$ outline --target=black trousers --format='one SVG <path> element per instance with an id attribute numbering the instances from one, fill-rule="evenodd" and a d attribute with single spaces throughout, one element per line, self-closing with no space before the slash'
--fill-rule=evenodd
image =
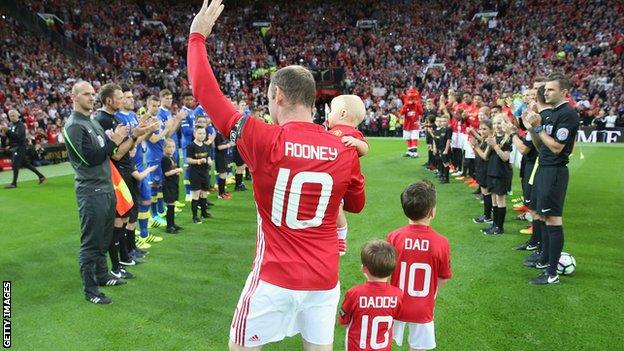
<path id="1" fill-rule="evenodd" d="M 80 272 L 85 292 L 95 294 L 99 293 L 98 282 L 104 282 L 108 276 L 108 272 L 106 255 L 112 239 L 115 214 L 116 201 L 114 192 L 87 196 L 78 196 L 77 198 L 81 230 L 79 257 Z"/>
<path id="2" fill-rule="evenodd" d="M 35 173 L 39 178 L 43 178 L 45 176 L 37 170 L 31 163 L 27 155 L 27 151 L 26 147 L 19 147 L 12 150 L 12 159 L 13 179 L 12 184 L 17 186 L 17 181 L 19 174 L 19 169 L 22 167 L 26 168 Z"/>

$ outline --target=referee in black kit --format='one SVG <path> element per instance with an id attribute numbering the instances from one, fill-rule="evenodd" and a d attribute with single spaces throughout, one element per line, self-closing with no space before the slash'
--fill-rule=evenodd
<path id="1" fill-rule="evenodd" d="M 17 188 L 17 181 L 20 167 L 24 167 L 32 171 L 38 176 L 39 184 L 43 183 L 46 179 L 44 175 L 37 170 L 30 162 L 27 155 L 27 148 L 26 129 L 23 121 L 19 118 L 20 116 L 18 110 L 13 109 L 8 112 L 8 116 L 11 123 L 8 127 L 0 126 L 0 133 L 6 134 L 9 139 L 10 150 L 12 158 L 13 179 L 11 183 L 5 186 L 6 189 Z"/>
<path id="2" fill-rule="evenodd" d="M 538 114 L 534 112 L 528 114 L 524 117 L 526 125 L 531 127 L 530 131 L 533 142 L 539 153 L 533 185 L 532 207 L 546 224 L 544 240 L 542 240 L 542 255 L 534 267 L 547 269 L 529 282 L 533 284 L 542 285 L 558 283 L 557 265 L 563 248 L 564 240 L 562 215 L 569 177 L 567 164 L 575 142 L 579 124 L 579 117 L 577 113 L 567 102 L 565 97 L 571 87 L 570 80 L 559 74 L 550 76 L 544 87 L 544 100 L 553 109 L 545 109 Z"/>
<path id="3" fill-rule="evenodd" d="M 116 201 L 111 176 L 109 157 L 120 151 L 128 151 L 133 144 L 131 138 L 127 138 L 128 130 L 127 126 L 119 126 L 107 136 L 100 124 L 90 118 L 95 103 L 95 92 L 91 84 L 81 80 L 72 87 L 73 110 L 63 130 L 69 160 L 75 171 L 75 188 L 79 212 L 81 231 L 79 259 L 80 271 L 86 299 L 94 304 L 110 304 L 112 300 L 99 291 L 98 286 L 122 285 L 125 281 L 114 277 L 108 271 L 106 260 L 106 253 L 112 238 Z M 135 134 L 141 132 L 135 127 Z"/>

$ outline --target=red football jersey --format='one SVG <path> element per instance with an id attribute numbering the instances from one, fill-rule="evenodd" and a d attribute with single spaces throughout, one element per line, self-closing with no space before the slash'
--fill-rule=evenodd
<path id="1" fill-rule="evenodd" d="M 407 104 L 402 107 L 400 113 L 404 118 L 403 130 L 407 131 L 418 130 L 420 123 L 420 119 L 424 111 L 422 104 L 419 101 L 414 104 Z"/>
<path id="2" fill-rule="evenodd" d="M 238 150 L 252 173 L 254 194 L 258 215 L 256 254 L 253 266 L 254 281 L 260 279 L 275 285 L 294 290 L 326 290 L 334 288 L 338 281 L 338 239 L 336 233 L 336 219 L 341 201 L 344 198 L 344 210 L 351 212 L 361 212 L 365 202 L 364 181 L 355 149 L 344 146 L 340 139 L 329 137 L 323 127 L 309 122 L 292 122 L 281 125 L 270 125 L 253 118 L 243 117 L 223 95 L 208 62 L 204 36 L 193 32 L 189 38 L 188 55 L 188 70 L 194 94 L 221 133 L 236 139 Z"/>
<path id="3" fill-rule="evenodd" d="M 338 137 L 349 136 L 353 137 L 362 141 L 367 142 L 363 134 L 357 129 L 351 126 L 338 124 L 329 130 L 329 134 L 330 133 Z"/>
<path id="4" fill-rule="evenodd" d="M 434 231 L 431 227 L 422 225 L 410 224 L 388 234 L 387 241 L 394 246 L 397 251 L 397 266 L 391 278 L 391 284 L 404 290 L 403 305 L 396 319 L 404 322 L 421 323 L 427 323 L 433 320 L 434 310 L 438 284 L 438 278 L 447 279 L 451 278 L 450 257 L 450 250 L 448 239 Z"/>
<path id="5" fill-rule="evenodd" d="M 346 351 L 356 350 L 360 351 L 385 350 L 392 350 L 392 324 L 400 309 L 403 293 L 400 289 L 385 282 L 367 282 L 348 290 L 340 310 L 339 322 L 344 325 L 348 325 L 346 333 Z"/>

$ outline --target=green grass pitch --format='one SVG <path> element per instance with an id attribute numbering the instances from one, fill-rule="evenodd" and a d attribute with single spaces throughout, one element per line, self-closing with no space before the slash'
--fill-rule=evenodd
<path id="1" fill-rule="evenodd" d="M 166 238 L 152 247 L 148 262 L 130 270 L 138 276 L 125 286 L 102 288 L 115 301 L 109 306 L 96 306 L 85 301 L 82 294 L 77 261 L 79 229 L 72 175 L 59 175 L 39 187 L 34 180 L 21 182 L 16 190 L 0 190 L 0 279 L 13 281 L 12 310 L 13 348 L 19 350 L 226 350 L 230 321 L 254 255 L 256 218 L 251 192 L 235 193 L 232 201 L 211 200 L 217 203 L 213 211 L 214 218 L 199 225 L 192 225 L 189 204 L 176 220 L 186 230 L 179 236 L 168 236 L 161 228 L 152 232 Z M 578 268 L 572 277 L 563 277 L 560 285 L 543 287 L 531 286 L 527 282 L 539 272 L 520 266 L 525 253 L 511 251 L 513 246 L 528 238 L 517 231 L 526 223 L 514 220 L 514 211 L 508 211 L 505 236 L 485 238 L 470 218 L 480 214 L 482 207 L 466 186 L 458 182 L 438 186 L 438 214 L 432 226 L 451 240 L 453 279 L 438 294 L 435 323 L 439 350 L 613 350 L 624 348 L 624 303 L 622 297 L 624 262 L 624 236 L 619 222 L 624 214 L 624 148 L 619 145 L 578 145 L 570 163 L 570 181 L 564 217 L 565 249 L 576 257 Z M 399 194 L 409 182 L 434 177 L 420 166 L 425 161 L 402 158 L 404 143 L 400 140 L 371 139 L 371 153 L 361 160 L 367 179 L 367 206 L 361 214 L 349 216 L 349 252 L 341 261 L 341 282 L 343 291 L 364 280 L 360 272 L 359 247 L 370 238 L 384 238 L 388 232 L 407 223 L 400 208 Z M 265 346 L 265 350 L 300 350 L 300 337 L 294 337 L 277 344 Z M 344 348 L 344 328 L 336 326 L 335 350 Z M 67 166 L 42 169 L 49 174 L 66 174 Z M 6 183 L 9 174 L 3 171 L 0 180 Z M 519 183 L 514 178 L 514 191 L 519 194 Z"/>

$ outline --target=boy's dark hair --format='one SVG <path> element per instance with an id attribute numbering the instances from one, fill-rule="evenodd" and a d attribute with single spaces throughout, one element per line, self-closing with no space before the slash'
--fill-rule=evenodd
<path id="1" fill-rule="evenodd" d="M 436 206 L 436 193 L 435 186 L 430 182 L 426 180 L 421 180 L 423 181 L 416 182 L 408 186 L 401 194 L 401 202 L 405 215 L 410 219 L 416 221 L 425 218 L 430 211 Z"/>
<path id="2" fill-rule="evenodd" d="M 371 240 L 362 247 L 361 254 L 361 261 L 364 267 L 366 267 L 371 275 L 377 278 L 384 278 L 390 276 L 394 271 L 396 264 L 396 250 L 388 243 L 381 240 Z"/>
<path id="3" fill-rule="evenodd" d="M 160 100 L 160 98 L 154 95 L 150 95 L 147 99 L 147 103 L 152 102 L 150 101 L 154 101 L 159 102 Z"/>
<path id="4" fill-rule="evenodd" d="M 190 91 L 192 90 L 184 90 L 181 95 L 182 100 L 183 99 L 188 96 L 194 96 L 192 92 Z"/>

